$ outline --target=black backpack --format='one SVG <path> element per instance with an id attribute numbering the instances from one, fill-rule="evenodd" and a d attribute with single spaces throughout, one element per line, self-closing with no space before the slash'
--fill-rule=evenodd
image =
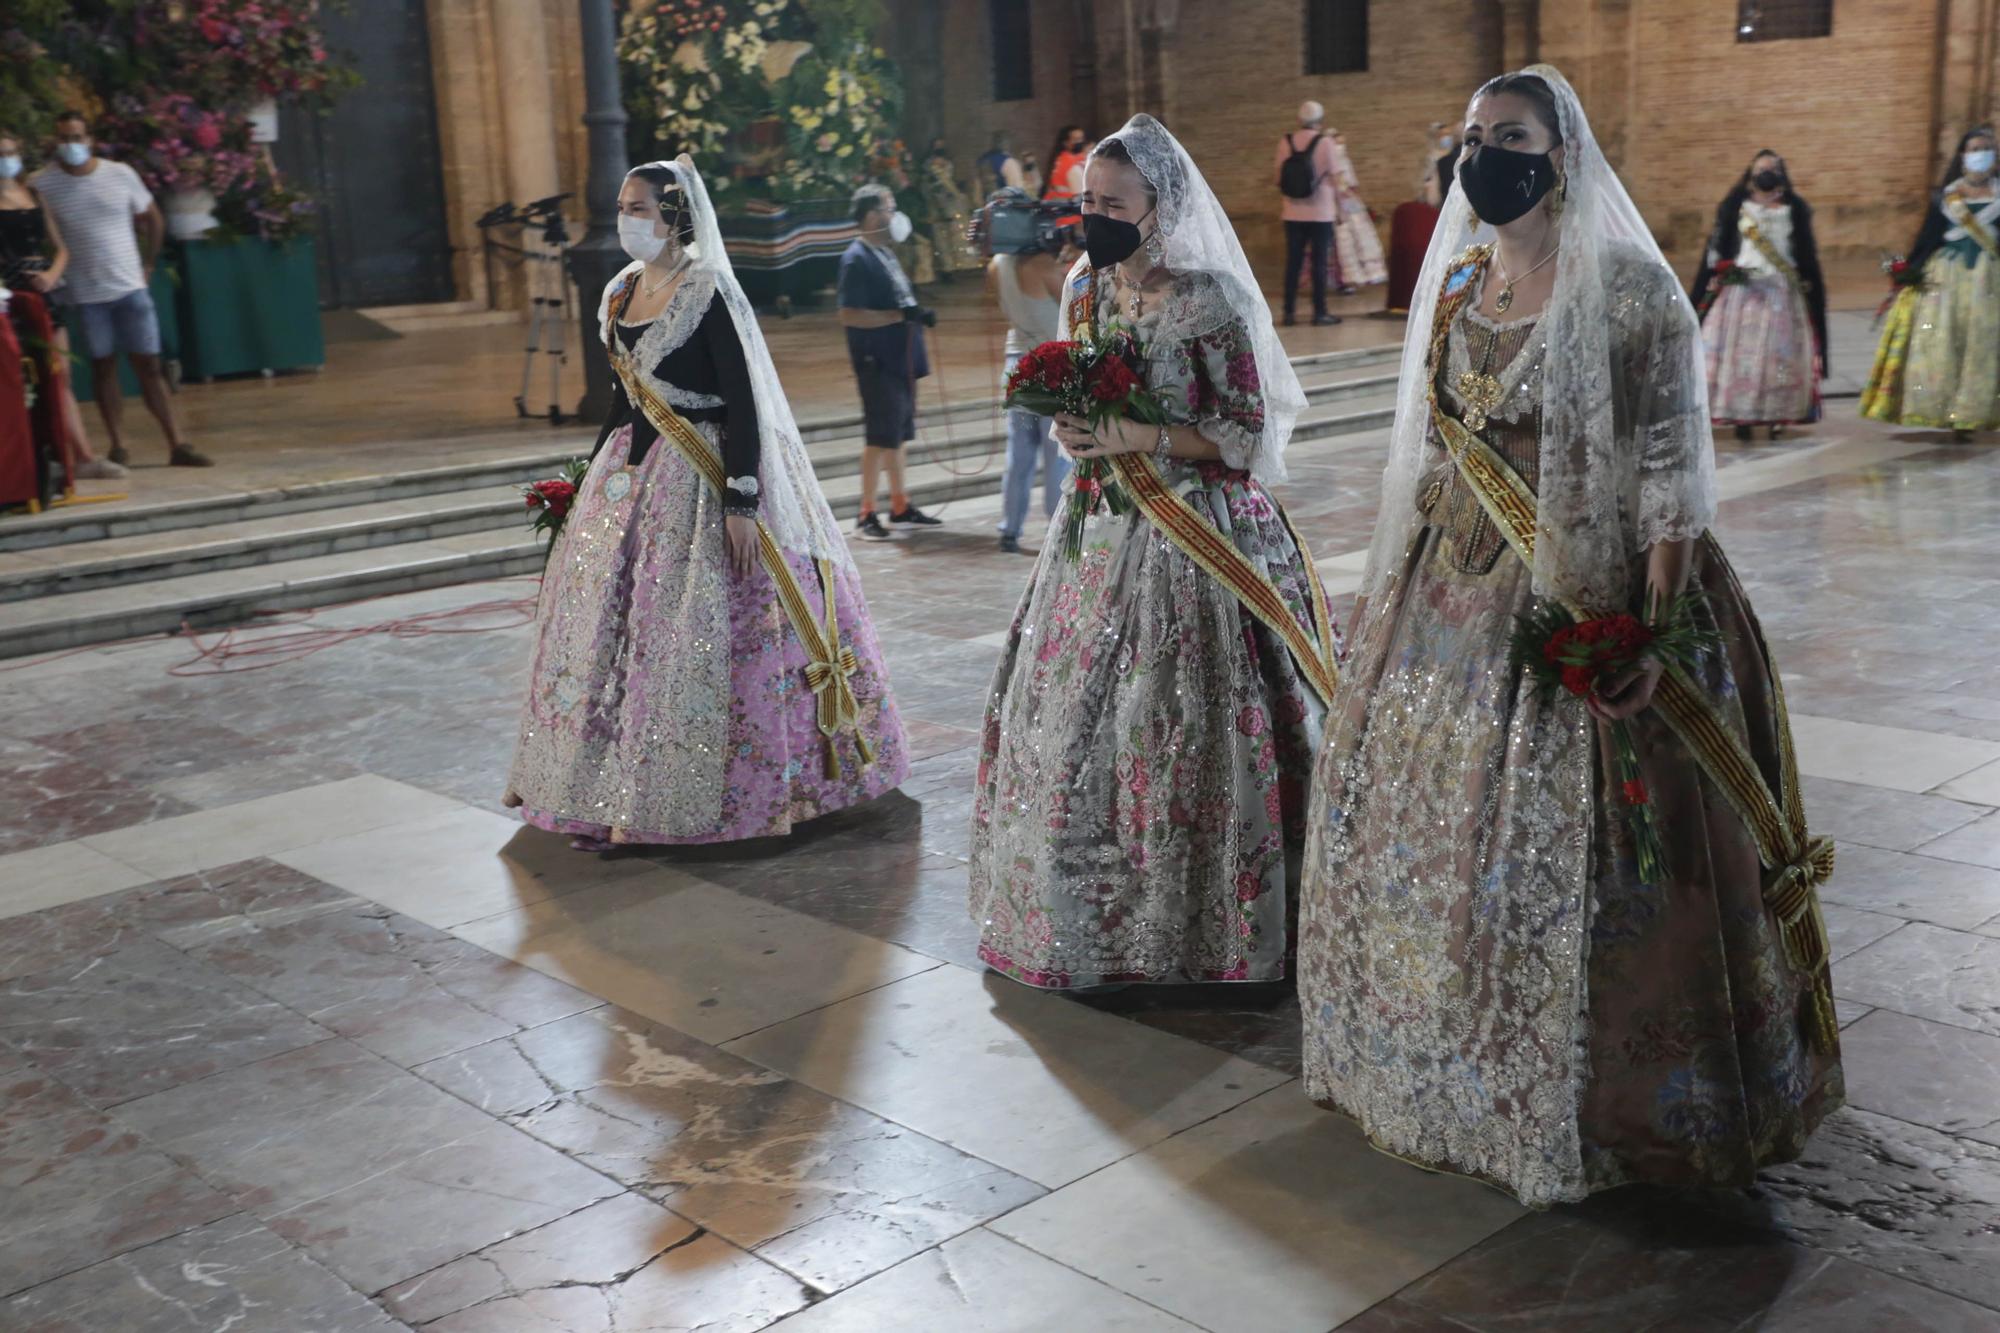
<path id="1" fill-rule="evenodd" d="M 1279 168 L 1278 187 L 1285 196 L 1296 199 L 1309 199 L 1315 194 L 1318 181 L 1312 161 L 1314 151 L 1323 134 L 1317 132 L 1303 150 L 1293 146 L 1289 155 Z M 1294 138 L 1288 135 L 1286 141 L 1289 146 L 1294 145 Z"/>

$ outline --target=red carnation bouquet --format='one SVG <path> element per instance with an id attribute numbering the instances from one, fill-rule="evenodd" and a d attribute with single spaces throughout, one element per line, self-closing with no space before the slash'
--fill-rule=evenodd
<path id="1" fill-rule="evenodd" d="M 1535 609 L 1518 617 L 1511 645 L 1512 666 L 1535 679 L 1546 698 L 1559 688 L 1579 697 L 1589 698 L 1607 681 L 1650 658 L 1669 668 L 1691 669 L 1704 652 L 1720 646 L 1722 637 L 1702 615 L 1702 595 L 1691 591 L 1664 605 L 1656 600 L 1646 620 L 1624 613 L 1578 621 L 1556 601 L 1539 601 Z M 1659 884 L 1667 875 L 1666 860 L 1656 812 L 1644 782 L 1628 719 L 1609 723 L 1619 793 L 1633 840 L 1639 876 L 1646 884 Z"/>
<path id="2" fill-rule="evenodd" d="M 538 481 L 524 488 L 522 492 L 533 532 L 548 535 L 548 550 L 552 548 L 588 471 L 588 460 L 575 458 L 565 465 L 559 477 Z"/>
<path id="3" fill-rule="evenodd" d="M 1877 308 L 1875 319 L 1878 323 L 1893 305 L 1904 290 L 1923 286 L 1923 275 L 1921 270 L 1912 266 L 1904 256 L 1885 253 L 1880 265 L 1881 271 L 1889 278 L 1891 285 L 1890 293 Z"/>
<path id="4" fill-rule="evenodd" d="M 1156 427 L 1166 420 L 1164 405 L 1144 386 L 1137 368 L 1141 362 L 1138 346 L 1128 331 L 1115 327 L 1095 339 L 1045 342 L 1022 356 L 1007 383 L 1005 406 L 1043 416 L 1063 413 L 1086 418 L 1094 428 L 1107 421 L 1128 417 Z M 1065 515 L 1064 549 L 1072 561 L 1080 557 L 1084 522 L 1102 506 L 1115 515 L 1130 513 L 1133 504 L 1116 483 L 1114 470 L 1106 458 L 1077 459 L 1074 469 L 1074 494 Z"/>

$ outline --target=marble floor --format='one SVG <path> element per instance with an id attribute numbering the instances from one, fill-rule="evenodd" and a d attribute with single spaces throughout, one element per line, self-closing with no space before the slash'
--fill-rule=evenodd
<path id="1" fill-rule="evenodd" d="M 1477 1185 L 1404 1167 L 1306 1103 L 1296 1083 L 1298 1012 L 1286 996 L 1123 994 L 1088 1002 L 1034 993 L 981 973 L 963 904 L 975 734 L 998 641 L 1029 565 L 991 549 L 992 502 L 953 505 L 947 531 L 856 551 L 918 757 L 903 791 L 766 844 L 595 858 L 522 826 L 497 806 L 530 637 L 495 608 L 484 633 L 388 633 L 417 614 L 533 597 L 528 581 L 460 587 L 325 611 L 244 637 L 370 628 L 314 655 L 239 674 L 203 673 L 188 642 L 162 639 L 0 667 L 0 1057 L 0 1324 L 8 1333 L 605 1331 L 1292 1333 L 1500 1330 L 2000 1330 L 2000 669 L 2000 448 L 1859 425 L 1847 403 L 1825 424 L 1775 444 L 1722 441 L 1723 535 L 1786 669 L 1814 825 L 1841 842 L 1828 900 L 1851 1096 L 1800 1160 L 1739 1194 L 1628 1190 L 1536 1215 Z M 1284 496 L 1345 608 L 1373 514 L 1384 439 L 1380 433 L 1300 445 Z"/>

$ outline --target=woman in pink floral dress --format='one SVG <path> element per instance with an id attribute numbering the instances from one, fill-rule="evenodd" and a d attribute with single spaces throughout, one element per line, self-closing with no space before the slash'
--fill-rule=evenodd
<path id="1" fill-rule="evenodd" d="M 1089 255 L 1071 271 L 1062 322 L 1064 338 L 1119 322 L 1139 339 L 1145 383 L 1168 407 L 1167 428 L 1110 422 L 1094 435 L 1076 418 L 1059 418 L 1058 436 L 1073 457 L 1142 465 L 1165 497 L 1119 516 L 1102 507 L 1086 521 L 1080 558 L 1049 540 L 1016 613 L 990 695 L 976 788 L 970 880 L 971 911 L 982 927 L 980 955 L 995 970 L 1036 987 L 1082 988 L 1133 983 L 1273 981 L 1286 976 L 1305 794 L 1324 709 L 1311 681 L 1329 679 L 1334 635 L 1309 558 L 1263 483 L 1283 478 L 1282 451 L 1304 399 L 1227 218 L 1185 152 L 1153 118 L 1141 115 L 1097 148 L 1087 170 L 1084 209 Z M 1210 572 L 1220 543 L 1239 584 Z M 1073 474 L 1054 530 L 1080 501 Z"/>
<path id="2" fill-rule="evenodd" d="M 507 798 L 533 826 L 572 835 L 584 850 L 617 844 L 708 843 L 784 834 L 801 822 L 895 789 L 907 775 L 906 741 L 850 554 L 815 478 L 755 319 L 729 265 L 700 176 L 686 157 L 634 169 L 620 194 L 620 236 L 635 261 L 606 289 L 599 320 L 620 381 L 614 409 L 550 558 L 542 589 L 536 651 Z M 811 626 L 802 633 L 760 543 L 760 528 L 778 552 Z M 829 647 L 823 633 L 831 596 L 838 639 Z M 704 448 L 718 466 L 713 479 L 694 460 Z M 832 663 L 818 670 L 806 636 Z M 679 437 L 665 411 L 693 432 Z"/>

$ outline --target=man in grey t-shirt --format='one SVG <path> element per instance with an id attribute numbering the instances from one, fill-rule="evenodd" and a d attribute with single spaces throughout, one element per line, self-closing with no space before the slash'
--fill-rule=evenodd
<path id="1" fill-rule="evenodd" d="M 61 296 L 78 310 L 85 349 L 91 360 L 97 401 L 110 441 L 109 458 L 120 465 L 129 461 L 122 434 L 123 403 L 118 383 L 118 356 L 128 357 L 147 406 L 167 437 L 172 465 L 207 466 L 212 461 L 189 446 L 179 431 L 161 368 L 158 316 L 150 295 L 148 277 L 163 241 L 164 221 L 149 191 L 130 167 L 95 156 L 87 122 L 79 112 L 64 112 L 56 122 L 55 164 L 38 172 L 31 182 L 61 231 L 71 255 Z"/>

